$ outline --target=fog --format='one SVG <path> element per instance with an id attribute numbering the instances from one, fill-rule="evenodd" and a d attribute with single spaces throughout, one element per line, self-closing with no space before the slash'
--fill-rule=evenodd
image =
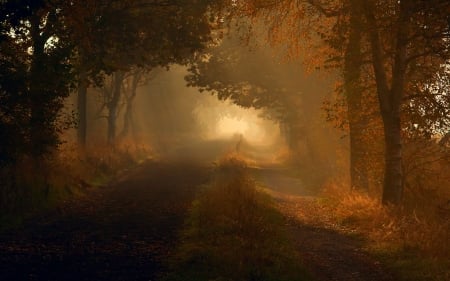
<path id="1" fill-rule="evenodd" d="M 195 88 L 186 87 L 184 78 L 187 73 L 185 68 L 180 66 L 172 66 L 169 71 L 163 71 L 152 81 L 146 86 L 141 89 L 136 100 L 136 125 L 138 129 L 139 141 L 149 143 L 158 157 L 174 159 L 191 159 L 211 161 L 224 154 L 236 152 L 236 146 L 241 138 L 244 143 L 239 152 L 243 153 L 251 147 L 258 147 L 266 152 L 272 151 L 273 153 L 282 142 L 280 134 L 279 125 L 275 122 L 262 118 L 259 110 L 242 108 L 228 101 L 219 101 L 216 97 L 206 93 L 201 93 Z M 246 154 L 250 157 L 259 157 L 262 155 Z M 264 159 L 268 161 L 273 159 Z"/>
<path id="2" fill-rule="evenodd" d="M 143 71 L 135 96 L 129 104 L 130 94 L 129 90 L 133 77 L 133 70 L 125 75 L 116 120 L 116 145 L 125 145 L 126 149 L 145 147 L 148 157 L 171 161 L 175 160 L 212 162 L 226 154 L 238 153 L 253 165 L 260 165 L 287 162 L 300 166 L 307 175 L 311 175 L 311 166 L 322 171 L 320 177 L 325 177 L 336 171 L 336 151 L 346 147 L 347 141 L 340 138 L 342 134 L 326 121 L 323 104 L 326 99 L 334 104 L 333 93 L 336 76 L 333 72 L 307 69 L 300 61 L 286 61 L 276 55 L 275 51 L 260 45 L 246 46 L 236 39 L 226 38 L 219 46 L 208 50 L 211 68 L 199 74 L 211 85 L 223 84 L 215 92 L 203 89 L 205 85 L 197 87 L 187 87 L 189 77 L 192 73 L 187 66 L 171 65 L 167 68 L 155 68 Z M 103 86 L 89 89 L 87 118 L 88 118 L 87 138 L 89 146 L 108 146 L 108 104 L 111 94 L 114 77 L 106 76 Z M 126 108 L 130 103 L 132 107 L 129 130 L 125 130 Z M 231 96 L 223 96 L 222 91 L 234 91 Z M 254 92 L 247 93 L 248 87 L 253 87 Z M 203 60 L 196 67 L 202 67 Z M 75 131 L 71 136 L 75 140 Z M 75 97 L 71 101 L 77 103 Z"/>

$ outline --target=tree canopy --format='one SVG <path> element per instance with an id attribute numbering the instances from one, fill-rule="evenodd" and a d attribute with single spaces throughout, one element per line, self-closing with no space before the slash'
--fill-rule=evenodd
<path id="1" fill-rule="evenodd" d="M 0 62 L 1 66 L 0 75 L 0 134 L 2 141 L 0 155 L 3 162 L 11 162 L 22 154 L 41 156 L 46 154 L 58 145 L 58 132 L 72 121 L 60 118 L 64 99 L 74 87 L 85 88 L 90 84 L 100 84 L 102 75 L 118 71 L 125 71 L 135 66 L 149 68 L 187 62 L 192 55 L 203 48 L 211 39 L 210 35 L 212 24 L 209 11 L 211 5 L 216 5 L 216 1 L 188 1 L 184 0 L 170 1 L 130 1 L 122 0 L 54 1 L 41 0 L 37 1 L 1 1 L 0 6 L 0 45 Z M 79 108 L 83 107 L 83 96 Z"/>
<path id="2" fill-rule="evenodd" d="M 438 91 L 429 89 L 442 65 L 448 62 L 450 54 L 448 41 L 450 27 L 448 17 L 450 3 L 444 0 L 422 1 L 403 1 L 381 0 L 364 1 L 354 0 L 332 1 L 299 0 L 267 1 L 256 1 L 234 2 L 234 14 L 250 18 L 257 22 L 263 22 L 268 32 L 268 41 L 273 44 L 285 46 L 288 58 L 307 53 L 305 62 L 314 67 L 335 68 L 342 73 L 343 86 L 350 137 L 352 186 L 361 187 L 367 185 L 359 179 L 368 177 L 364 172 L 364 152 L 368 147 L 364 136 L 370 128 L 367 118 L 372 120 L 374 116 L 382 121 L 382 134 L 384 138 L 384 175 L 383 202 L 397 204 L 401 201 L 403 186 L 402 155 L 403 131 L 418 127 L 419 123 L 412 124 L 405 118 L 414 116 L 424 120 L 432 115 L 423 114 L 424 107 L 418 100 L 433 102 L 439 108 L 445 107 L 445 99 L 436 95 Z M 361 113 L 361 109 L 366 101 L 375 101 L 376 115 L 371 117 Z M 434 119 L 433 124 L 443 124 L 448 115 L 441 109 Z M 365 98 L 373 95 L 375 99 Z M 409 114 L 404 114 L 407 107 Z"/>

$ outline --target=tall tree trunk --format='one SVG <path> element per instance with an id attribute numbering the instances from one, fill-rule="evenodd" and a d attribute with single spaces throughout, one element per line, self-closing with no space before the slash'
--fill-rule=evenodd
<path id="1" fill-rule="evenodd" d="M 81 149 L 83 149 L 86 147 L 87 133 L 87 93 L 88 83 L 87 74 L 82 65 L 81 67 L 78 86 L 77 99 L 78 121 L 77 134 L 78 144 Z"/>
<path id="2" fill-rule="evenodd" d="M 396 23 L 397 31 L 395 35 L 396 42 L 395 45 L 392 72 L 391 87 L 389 87 L 384 61 L 383 49 L 377 28 L 377 24 L 374 13 L 374 7 L 372 1 L 364 1 L 364 12 L 369 28 L 369 37 L 372 54 L 372 62 L 376 80 L 377 90 L 381 113 L 383 120 L 385 139 L 385 170 L 382 200 L 383 204 L 399 204 L 402 198 L 403 184 L 402 151 L 401 125 L 400 116 L 400 109 L 404 88 L 404 84 L 407 62 L 406 64 L 407 38 L 408 32 L 407 28 L 408 20 L 408 1 L 399 1 L 399 6 L 398 19 Z"/>
<path id="3" fill-rule="evenodd" d="M 138 84 L 142 75 L 141 71 L 136 71 L 133 76 L 130 91 L 130 95 L 127 97 L 125 113 L 124 114 L 124 125 L 121 133 L 120 136 L 122 138 L 126 137 L 129 133 L 130 132 L 130 128 L 133 127 L 133 103 L 135 98 L 137 94 L 137 90 Z"/>
<path id="4" fill-rule="evenodd" d="M 30 83 L 29 88 L 30 94 L 29 98 L 30 106 L 30 132 L 29 147 L 31 155 L 37 160 L 40 156 L 44 154 L 50 145 L 53 135 L 53 133 L 48 126 L 45 112 L 47 103 L 46 100 L 48 94 L 44 85 L 45 81 L 43 76 L 44 56 L 44 46 L 45 42 L 41 35 L 40 24 L 40 18 L 36 13 L 30 17 L 30 33 L 33 43 L 33 49 L 32 60 L 30 70 Z"/>
<path id="5" fill-rule="evenodd" d="M 124 71 L 116 71 L 113 76 L 114 82 L 114 86 L 111 100 L 109 101 L 108 108 L 109 113 L 108 116 L 108 121 L 107 140 L 109 145 L 113 146 L 115 145 L 116 129 L 116 125 L 118 106 L 120 100 L 122 83 L 124 78 Z"/>
<path id="6" fill-rule="evenodd" d="M 383 192 L 382 202 L 385 204 L 397 204 L 401 202 L 403 190 L 403 179 L 402 156 L 401 124 L 399 111 L 383 116 L 385 143 L 385 170 Z"/>
<path id="7" fill-rule="evenodd" d="M 362 56 L 361 48 L 362 28 L 361 0 L 350 0 L 350 31 L 348 43 L 345 53 L 344 72 L 344 86 L 346 97 L 349 126 L 350 152 L 350 166 L 351 190 L 361 190 L 368 191 L 368 178 L 366 165 L 365 152 L 366 146 L 363 138 L 364 122 L 363 112 L 361 112 L 362 98 L 361 76 Z"/>
<path id="8" fill-rule="evenodd" d="M 392 82 L 390 94 L 391 109 L 388 115 L 385 110 L 383 116 L 384 128 L 385 136 L 386 166 L 383 193 L 383 203 L 388 204 L 398 204 L 401 202 L 403 193 L 403 180 L 402 149 L 401 124 L 400 110 L 403 96 L 404 96 L 405 79 L 407 68 L 407 62 L 406 62 L 408 38 L 409 6 L 408 1 L 399 1 L 399 17 L 397 21 L 397 28 L 395 49 L 394 60 L 392 70 Z"/>
<path id="9" fill-rule="evenodd" d="M 127 102 L 124 115 L 124 123 L 122 131 L 120 134 L 119 140 L 124 138 L 127 137 L 130 131 L 130 127 L 133 125 L 132 110 L 133 112 L 132 105 L 132 101 L 128 100 L 127 101 Z"/>

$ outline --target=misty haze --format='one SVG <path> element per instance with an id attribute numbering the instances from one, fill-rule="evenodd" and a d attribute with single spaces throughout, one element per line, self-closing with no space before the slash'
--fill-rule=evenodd
<path id="1" fill-rule="evenodd" d="M 187 1 L 126 0 L 20 1 L 0 0 L 0 280 L 150 280 L 173 281 L 243 280 L 274 281 L 450 281 L 450 2 L 446 0 L 410 1 L 374 0 Z"/>

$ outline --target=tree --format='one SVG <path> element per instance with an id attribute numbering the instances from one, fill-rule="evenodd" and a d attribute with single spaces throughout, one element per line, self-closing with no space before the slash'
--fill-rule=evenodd
<path id="1" fill-rule="evenodd" d="M 385 171 L 383 193 L 383 202 L 396 204 L 400 202 L 402 193 L 401 144 L 402 124 L 400 118 L 406 86 L 411 83 L 424 85 L 431 73 L 436 73 L 437 67 L 448 59 L 448 21 L 449 1 L 363 1 L 336 1 L 326 2 L 311 0 L 288 1 L 252 1 L 240 8 L 248 15 L 263 14 L 273 33 L 270 38 L 275 42 L 281 42 L 280 38 L 287 38 L 297 43 L 299 38 L 314 39 L 311 32 L 317 32 L 322 40 L 330 50 L 325 61 L 344 70 L 344 87 L 346 91 L 349 121 L 353 124 L 353 116 L 357 116 L 356 111 L 361 90 L 360 75 L 367 59 L 373 67 L 373 71 L 367 75 L 376 87 L 384 133 L 385 154 Z M 300 33 L 305 31 L 305 26 L 310 28 L 310 32 Z M 351 125 L 350 130 L 361 130 Z M 292 44 L 297 52 L 298 43 Z M 352 153 L 355 147 L 352 141 Z M 351 182 L 356 182 L 354 176 Z M 362 61 L 360 54 L 364 55 Z"/>
<path id="2" fill-rule="evenodd" d="M 320 119 L 320 108 L 321 100 L 326 93 L 326 83 L 319 84 L 311 83 L 317 79 L 312 74 L 307 75 L 305 70 L 296 63 L 278 63 L 270 60 L 271 53 L 257 48 L 250 50 L 231 34 L 230 36 L 222 40 L 218 46 L 211 48 L 189 68 L 190 73 L 186 77 L 189 86 L 197 87 L 201 91 L 205 91 L 217 96 L 221 100 L 228 100 L 242 107 L 249 108 L 261 109 L 263 117 L 279 123 L 281 132 L 292 153 L 291 160 L 306 170 L 322 170 L 322 180 L 329 171 L 334 158 L 332 154 L 326 147 L 334 147 L 320 144 L 320 137 L 329 140 L 328 135 L 318 123 Z M 324 157 L 324 151 L 331 153 Z"/>
<path id="3" fill-rule="evenodd" d="M 78 59 L 79 87 L 78 109 L 79 113 L 79 127 L 78 138 L 81 145 L 86 143 L 86 89 L 89 84 L 89 80 L 94 80 L 100 74 L 104 73 L 108 74 L 119 71 L 125 72 L 134 67 L 152 68 L 156 66 L 166 66 L 172 63 L 185 63 L 190 56 L 205 46 L 210 40 L 211 23 L 207 13 L 212 5 L 217 5 L 216 1 L 198 1 L 194 3 L 185 0 L 167 1 L 134 1 L 118 0 L 112 1 L 93 0 L 89 1 L 71 1 L 67 9 L 70 26 L 73 36 L 72 41 L 76 43 L 76 47 Z"/>
<path id="4" fill-rule="evenodd" d="M 6 162 L 14 162 L 21 156 L 28 154 L 37 159 L 45 155 L 58 145 L 59 141 L 58 136 L 59 131 L 64 126 L 59 121 L 64 98 L 68 96 L 72 79 L 69 62 L 70 54 L 70 43 L 66 41 L 64 26 L 58 25 L 62 18 L 59 1 L 42 1 L 6 1 L 0 3 L 0 25 L 1 47 L 0 51 L 1 75 L 0 99 L 1 107 L 0 116 L 2 141 L 1 150 Z"/>
<path id="5" fill-rule="evenodd" d="M 131 71 L 130 76 L 127 82 L 126 88 L 124 92 L 125 100 L 125 111 L 124 115 L 123 128 L 120 134 L 120 138 L 125 138 L 130 132 L 134 127 L 133 120 L 133 102 L 137 94 L 137 89 L 141 82 L 148 82 L 143 79 L 144 74 L 145 76 L 144 70 L 140 69 L 136 69 Z"/>
<path id="6" fill-rule="evenodd" d="M 131 130 L 134 136 L 135 134 L 133 112 L 133 104 L 135 99 L 137 95 L 137 91 L 138 87 L 146 85 L 163 71 L 163 68 L 155 68 L 148 71 L 141 68 L 137 68 L 130 71 L 128 76 L 126 80 L 126 84 L 124 88 L 125 107 L 125 111 L 123 115 L 124 120 L 122 130 L 119 136 L 120 138 L 124 138 L 128 136 Z"/>
<path id="7" fill-rule="evenodd" d="M 366 19 L 371 54 L 381 114 L 384 126 L 385 150 L 385 171 L 383 191 L 383 203 L 397 204 L 401 202 L 403 189 L 401 108 L 405 97 L 405 92 L 408 81 L 408 71 L 422 71 L 431 66 L 432 71 L 437 72 L 439 65 L 447 61 L 450 54 L 447 42 L 449 33 L 448 14 L 450 7 L 449 1 L 401 1 L 397 2 L 385 1 L 366 1 L 363 6 L 363 12 Z M 390 27 L 389 31 L 382 28 L 381 21 Z M 426 65 L 421 67 L 419 59 L 424 60 Z M 387 70 L 386 65 L 392 67 Z"/>
<path id="8" fill-rule="evenodd" d="M 292 85 L 288 85 L 290 78 L 283 70 L 283 66 L 272 64 L 268 62 L 262 63 L 264 56 L 261 52 L 251 52 L 231 38 L 223 41 L 220 45 L 210 49 L 189 67 L 189 73 L 186 77 L 189 86 L 198 87 L 201 92 L 206 91 L 217 96 L 219 100 L 230 100 L 237 105 L 248 108 L 265 109 L 265 116 L 270 119 L 276 120 L 286 125 L 291 126 L 292 135 L 295 135 L 293 125 L 301 119 L 301 92 Z M 288 139 L 287 142 L 294 146 L 298 140 Z M 289 68 L 289 66 L 284 66 L 284 68 Z"/>
<path id="9" fill-rule="evenodd" d="M 348 131 L 350 152 L 350 164 L 351 188 L 368 191 L 368 177 L 366 163 L 366 150 L 367 146 L 364 136 L 364 130 L 367 125 L 367 115 L 360 110 L 366 89 L 363 85 L 361 74 L 363 70 L 363 64 L 365 57 L 363 49 L 362 18 L 361 7 L 350 5 L 349 2 L 359 3 L 362 1 L 318 1 L 308 0 L 288 1 L 250 1 L 251 4 L 238 7 L 238 14 L 257 18 L 256 22 L 261 21 L 268 27 L 268 41 L 273 45 L 284 45 L 287 40 L 289 45 L 285 49 L 287 57 L 291 59 L 301 57 L 308 68 L 337 69 L 341 71 L 343 83 L 341 93 L 345 96 L 346 113 L 346 127 Z"/>

